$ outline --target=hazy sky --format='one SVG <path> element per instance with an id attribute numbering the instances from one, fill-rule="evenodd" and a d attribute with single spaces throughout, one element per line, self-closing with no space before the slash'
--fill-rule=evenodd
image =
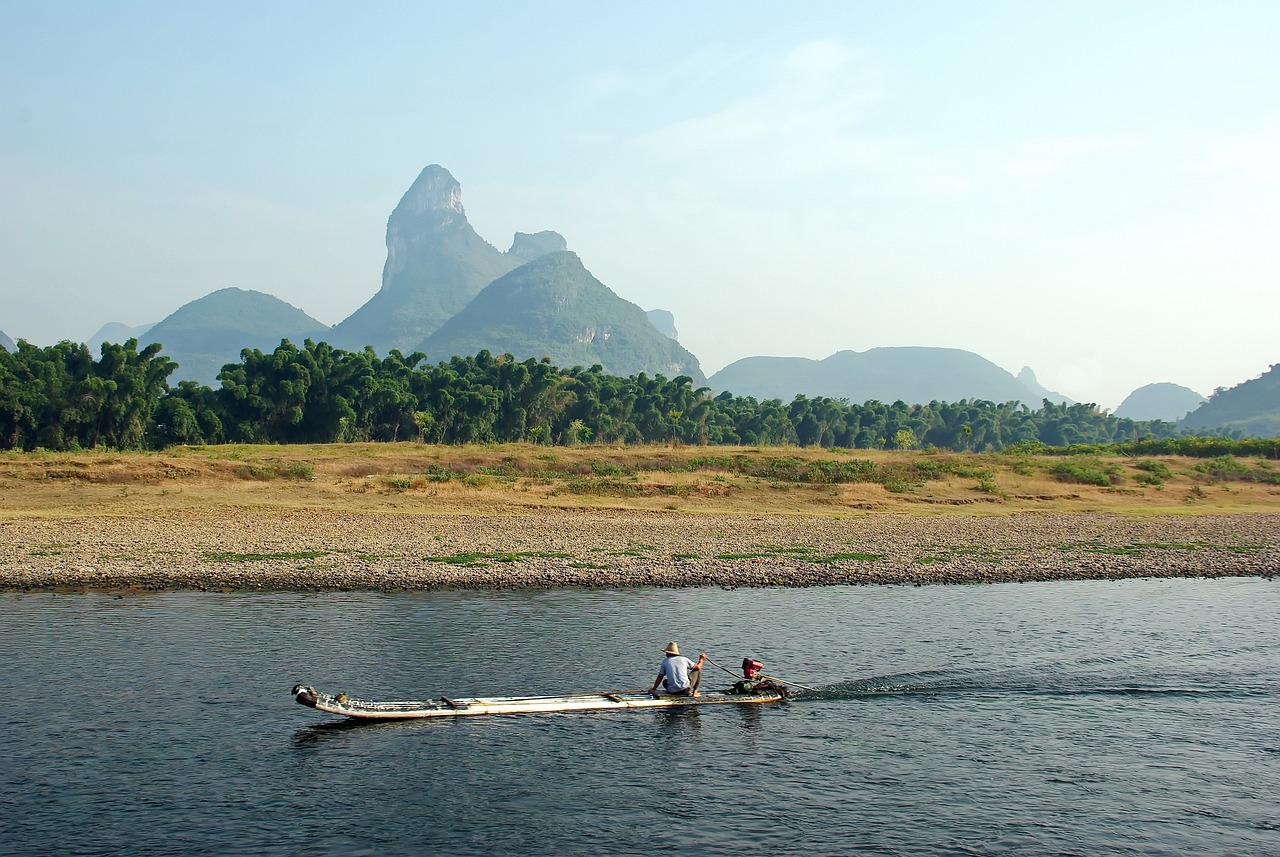
<path id="1" fill-rule="evenodd" d="M 378 291 L 387 216 L 424 165 L 442 163 L 460 181 L 469 218 L 482 237 L 506 250 L 515 231 L 559 230 L 595 276 L 632 303 L 674 311 L 681 340 L 711 373 L 738 358 L 757 354 L 825 357 L 838 350 L 898 345 L 948 346 L 975 351 L 1014 373 L 1029 364 L 1048 388 L 1113 409 L 1138 385 L 1169 380 L 1205 393 L 1255 377 L 1280 359 L 1280 2 L 1067 2 L 601 3 L 75 2 L 0 0 L 0 331 L 40 344 L 89 338 L 104 322 L 154 323 L 183 304 L 225 286 L 266 291 L 333 325 Z"/>

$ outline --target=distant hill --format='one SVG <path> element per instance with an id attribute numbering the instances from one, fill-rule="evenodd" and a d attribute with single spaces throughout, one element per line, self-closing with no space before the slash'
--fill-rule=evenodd
<path id="1" fill-rule="evenodd" d="M 516 266 L 531 261 L 549 253 L 566 250 L 567 244 L 563 236 L 553 231 L 548 230 L 531 234 L 516 232 L 511 247 L 504 255 Z"/>
<path id="2" fill-rule="evenodd" d="M 126 342 L 130 338 L 142 339 L 155 324 L 146 324 L 138 326 L 130 326 L 117 322 L 110 322 L 102 326 L 91 338 L 86 341 L 87 348 L 96 356 L 100 353 L 101 345 L 108 342 L 118 344 Z"/>
<path id="3" fill-rule="evenodd" d="M 1280 364 L 1275 364 L 1259 377 L 1242 383 L 1229 389 L 1219 389 L 1203 404 L 1184 419 L 1182 425 L 1195 429 L 1231 428 L 1238 429 L 1249 435 L 1264 437 L 1280 437 Z"/>
<path id="4" fill-rule="evenodd" d="M 650 321 L 659 332 L 671 339 L 678 340 L 678 332 L 675 326 L 674 316 L 670 311 L 659 309 L 649 310 L 646 314 Z"/>
<path id="5" fill-rule="evenodd" d="M 158 342 L 163 346 L 162 354 L 178 363 L 179 367 L 170 378 L 171 385 L 183 380 L 192 380 L 217 387 L 216 377 L 224 364 L 238 362 L 241 349 L 273 350 L 285 337 L 300 345 L 304 339 L 326 340 L 332 329 L 293 306 L 264 293 L 227 287 L 183 306 L 151 328 L 139 344 Z"/>
<path id="6" fill-rule="evenodd" d="M 1160 382 L 1146 385 L 1132 392 L 1115 411 L 1115 416 L 1140 421 L 1161 420 L 1169 422 L 1178 422 L 1206 401 L 1204 396 L 1186 387 L 1168 382 Z"/>
<path id="7" fill-rule="evenodd" d="M 910 404 L 924 404 L 934 400 L 952 402 L 964 399 L 983 399 L 995 402 L 1020 401 L 1038 409 L 1042 401 L 1003 368 L 973 353 L 957 349 L 924 347 L 883 347 L 862 352 L 842 351 L 822 360 L 790 357 L 751 357 L 734 362 L 713 375 L 709 383 L 715 389 L 762 400 L 775 398 L 790 401 L 798 394 L 846 399 L 855 404 L 873 400 L 889 403 L 900 400 Z"/>
<path id="8" fill-rule="evenodd" d="M 389 217 L 386 236 L 387 254 L 380 290 L 356 312 L 335 326 L 329 342 L 345 349 L 359 350 L 370 344 L 382 355 L 394 347 L 406 353 L 468 304 L 485 286 L 513 269 L 544 254 L 566 249 L 565 238 L 554 232 L 516 233 L 511 249 L 505 255 L 478 235 L 468 222 L 461 200 L 461 185 L 441 165 L 430 165 L 418 176 Z"/>
<path id="9" fill-rule="evenodd" d="M 543 255 L 491 283 L 462 310 L 416 346 L 435 362 L 488 349 L 493 354 L 510 353 L 521 359 L 548 357 L 560 367 L 601 365 L 609 374 L 628 376 L 642 372 L 670 377 L 689 375 L 700 386 L 705 380 L 695 356 L 656 329 L 641 308 L 619 297 L 587 271 L 576 254 L 566 250 Z"/>
<path id="10" fill-rule="evenodd" d="M 1041 385 L 1032 369 L 1028 366 L 1024 366 L 1016 377 L 1017 381 L 1027 388 L 1035 399 L 1033 404 L 1038 408 L 1042 403 L 1046 399 L 1055 404 L 1064 405 L 1075 404 L 1074 400 L 1062 394 L 1049 390 Z"/>
<path id="11" fill-rule="evenodd" d="M 1 331 L 0 332 L 0 346 L 11 352 L 16 351 L 16 343 Z"/>

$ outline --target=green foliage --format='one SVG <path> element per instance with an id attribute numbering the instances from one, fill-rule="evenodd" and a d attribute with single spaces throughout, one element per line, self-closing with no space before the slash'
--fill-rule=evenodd
<path id="1" fill-rule="evenodd" d="M 1213 482 L 1238 481 L 1280 484 L 1280 473 L 1269 462 L 1261 461 L 1252 466 L 1230 454 L 1199 463 L 1193 468 Z"/>
<path id="2" fill-rule="evenodd" d="M 1275 364 L 1259 377 L 1242 383 L 1232 388 L 1215 390 L 1210 399 L 1186 417 L 1185 424 L 1198 429 L 1204 429 L 1219 426 L 1233 427 L 1239 432 L 1254 435 L 1276 435 L 1280 422 L 1280 364 Z"/>
<path id="3" fill-rule="evenodd" d="M 238 476 L 245 479 L 260 481 L 269 481 L 279 478 L 302 480 L 309 480 L 315 478 L 312 466 L 303 462 L 249 462 L 238 466 L 235 471 Z"/>
<path id="4" fill-rule="evenodd" d="M 0 449 L 153 449 L 179 444 L 411 441 L 452 444 L 534 441 L 563 444 L 679 444 L 770 446 L 801 445 L 851 451 L 902 447 L 910 437 L 932 453 L 892 470 L 852 456 L 814 462 L 798 458 L 705 456 L 692 466 L 799 484 L 880 483 L 893 490 L 907 490 L 948 473 L 982 480 L 981 467 L 941 451 L 1001 450 L 1018 456 L 1013 469 L 1028 476 L 1036 469 L 1031 454 L 1045 454 L 1280 458 L 1280 439 L 1189 438 L 1167 423 L 1138 423 L 1106 415 L 1091 406 L 1046 404 L 1035 412 L 1015 402 L 966 401 L 915 405 L 869 402 L 859 405 L 822 397 L 761 401 L 695 386 L 691 376 L 610 376 L 598 365 L 560 369 L 546 360 L 480 353 L 427 366 L 421 354 L 350 352 L 307 340 L 300 348 L 285 340 L 270 353 L 245 349 L 239 362 L 223 366 L 219 390 L 186 381 L 171 389 L 166 382 L 173 366 L 153 345 L 139 352 L 133 340 L 122 346 L 104 345 L 98 362 L 82 347 L 65 342 L 43 350 L 22 342 L 15 352 L 0 350 Z M 630 476 L 604 469 L 596 476 Z M 1072 479 L 1069 466 L 1054 475 Z M 1258 482 L 1272 479 L 1254 467 Z M 452 477 L 427 473 L 428 482 Z"/>
<path id="5" fill-rule="evenodd" d="M 1168 466 L 1161 462 L 1152 460 L 1142 460 L 1134 463 L 1134 467 L 1156 479 L 1163 480 L 1169 479 L 1173 476 L 1173 472 Z"/>
<path id="6" fill-rule="evenodd" d="M 1053 464 L 1049 469 L 1050 475 L 1058 481 L 1107 487 L 1114 484 L 1119 475 L 1119 469 L 1115 464 L 1099 462 L 1095 459 L 1071 458 Z"/>

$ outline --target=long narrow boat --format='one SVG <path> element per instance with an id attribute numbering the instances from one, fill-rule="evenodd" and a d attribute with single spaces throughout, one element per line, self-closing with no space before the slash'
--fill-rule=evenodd
<path id="1" fill-rule="evenodd" d="M 697 697 L 648 694 L 643 691 L 629 691 L 573 694 L 561 696 L 441 698 L 412 701 L 374 701 L 353 698 L 341 693 L 335 695 L 315 690 L 308 686 L 297 685 L 291 690 L 296 702 L 315 709 L 356 719 L 379 719 L 383 720 L 504 714 L 666 708 L 721 704 L 755 704 L 777 702 L 786 697 L 783 691 L 740 694 L 716 691 L 702 692 Z"/>

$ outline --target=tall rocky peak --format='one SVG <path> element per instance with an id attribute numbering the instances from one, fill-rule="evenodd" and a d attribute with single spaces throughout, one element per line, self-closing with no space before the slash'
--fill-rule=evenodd
<path id="1" fill-rule="evenodd" d="M 395 348 L 407 353 L 465 305 L 488 284 L 521 264 L 521 260 L 508 257 L 477 234 L 467 220 L 461 200 L 461 186 L 447 170 L 437 164 L 426 167 L 403 196 L 388 219 L 386 238 L 387 254 L 380 290 L 363 306 L 334 328 L 332 342 L 342 348 L 359 349 L 371 344 L 381 354 Z"/>
<path id="2" fill-rule="evenodd" d="M 461 186 L 447 169 L 437 164 L 433 164 L 426 167 L 402 197 L 391 217 L 391 221 L 415 215 L 442 214 L 445 222 L 449 222 L 455 214 L 465 219 L 465 214 L 461 200 Z"/>
<path id="3" fill-rule="evenodd" d="M 567 250 L 567 242 L 559 233 L 548 230 L 532 234 L 516 232 L 511 248 L 506 252 L 507 256 L 515 260 L 520 264 L 531 261 L 549 253 Z"/>
<path id="4" fill-rule="evenodd" d="M 1074 404 L 1074 400 L 1061 394 L 1046 388 L 1039 382 L 1033 370 L 1028 366 L 1024 366 L 1015 378 L 1026 387 L 1033 397 L 1029 402 L 1033 407 L 1040 407 L 1045 398 L 1056 404 Z"/>

